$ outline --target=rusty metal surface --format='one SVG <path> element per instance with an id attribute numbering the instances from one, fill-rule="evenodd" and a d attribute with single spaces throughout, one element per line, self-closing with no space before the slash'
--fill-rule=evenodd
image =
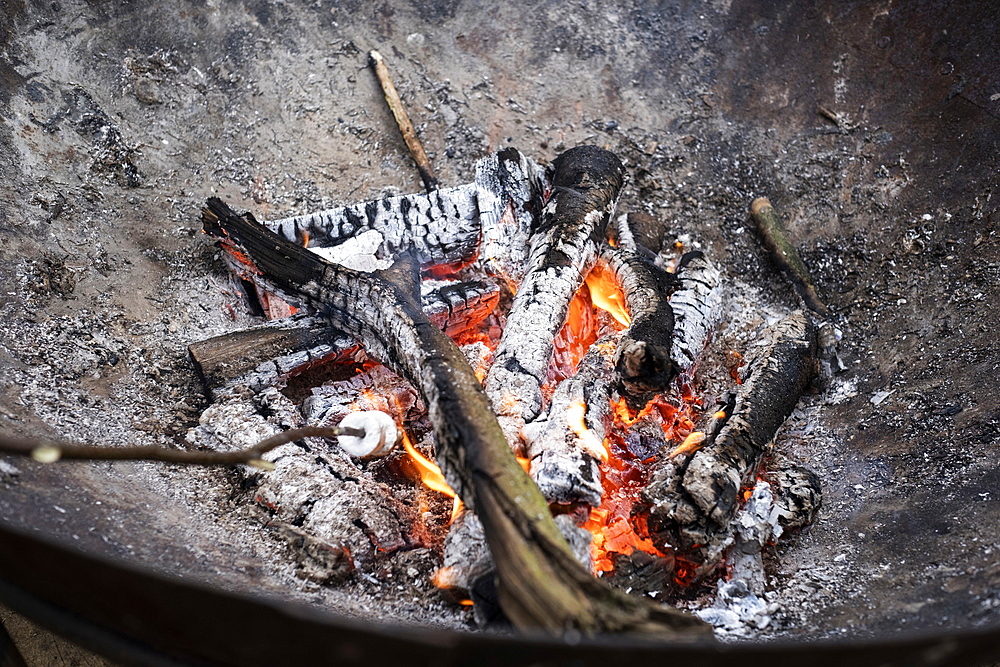
<path id="1" fill-rule="evenodd" d="M 421 187 L 364 61 L 367 47 L 383 51 L 444 184 L 468 181 L 475 158 L 510 144 L 543 161 L 583 141 L 606 146 L 626 159 L 632 177 L 621 206 L 653 213 L 669 232 L 700 240 L 724 269 L 790 307 L 792 299 L 752 233 L 746 210 L 753 196 L 767 195 L 782 212 L 844 334 L 845 395 L 811 407 L 822 446 L 813 447 L 802 419 L 791 427 L 792 447 L 823 476 L 829 503 L 817 526 L 779 549 L 778 586 L 813 588 L 779 630 L 783 637 L 864 637 L 991 627 L 998 622 L 1000 490 L 996 326 L 1000 257 L 995 173 L 1000 165 L 1000 68 L 993 43 L 1000 19 L 989 3 L 595 2 L 510 6 L 455 2 L 310 4 L 164 2 L 153 5 L 71 2 L 29 5 L 0 1 L 0 180 L 0 428 L 122 443 L 166 441 L 193 425 L 204 403 L 184 345 L 242 324 L 229 318 L 213 249 L 197 235 L 197 207 L 212 193 L 271 217 L 377 195 L 384 185 L 415 192 Z M 257 591 L 300 599 L 278 543 L 262 539 L 245 507 L 230 502 L 235 477 L 221 470 L 194 475 L 177 468 L 142 464 L 49 466 L 11 460 L 18 473 L 0 472 L 0 510 L 6 524 L 144 568 L 176 573 L 231 591 Z M 224 517 L 204 514 L 208 500 L 228 508 Z"/>

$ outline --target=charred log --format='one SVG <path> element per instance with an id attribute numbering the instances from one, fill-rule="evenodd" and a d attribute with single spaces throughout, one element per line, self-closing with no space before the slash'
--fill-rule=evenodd
<path id="1" fill-rule="evenodd" d="M 691 455 L 663 460 L 642 495 L 649 508 L 649 527 L 656 544 L 672 547 L 680 556 L 698 565 L 698 574 L 704 574 L 715 566 L 732 537 L 732 520 L 739 506 L 740 490 L 750 483 L 769 444 L 815 374 L 816 335 L 814 326 L 803 312 L 797 311 L 774 326 L 767 334 L 767 341 L 755 362 L 749 365 L 748 375 L 738 393 L 735 409 L 716 439 Z"/>
<path id="2" fill-rule="evenodd" d="M 336 327 L 364 341 L 368 353 L 406 377 L 420 392 L 436 437 L 437 461 L 453 489 L 480 518 L 497 568 L 501 606 L 514 625 L 523 629 L 541 629 L 558 635 L 572 629 L 587 634 L 612 631 L 635 631 L 675 637 L 702 637 L 708 632 L 703 623 L 687 615 L 612 590 L 581 567 L 548 510 L 547 502 L 513 456 L 477 378 L 455 344 L 424 315 L 417 300 L 416 266 L 397 265 L 393 270 L 366 274 L 329 264 L 307 250 L 283 240 L 247 217 L 237 216 L 218 199 L 211 199 L 203 214 L 206 231 L 241 249 L 281 289 L 302 295 Z M 561 211 L 606 218 L 612 195 L 606 181 L 593 183 L 590 168 L 575 167 L 573 158 L 561 162 L 569 173 L 560 186 L 575 188 Z M 612 156 L 618 177 L 620 186 L 620 163 Z"/>
<path id="3" fill-rule="evenodd" d="M 347 334 L 336 336 L 322 317 L 300 316 L 222 335 L 191 344 L 189 350 L 209 395 L 214 401 L 246 387 L 255 393 L 266 387 L 277 385 L 311 368 L 333 361 L 342 361 L 357 348 L 358 342 Z M 474 328 L 493 312 L 499 300 L 498 286 L 482 281 L 424 281 L 421 285 L 421 300 L 425 314 L 449 335 L 454 336 Z M 360 363 L 365 359 L 362 351 L 351 360 Z"/>
<path id="4" fill-rule="evenodd" d="M 670 306 L 674 317 L 673 341 L 671 352 L 672 358 L 679 369 L 691 373 L 718 321 L 721 307 L 721 274 L 705 256 L 697 252 L 687 254 L 676 272 L 679 285 L 670 297 Z"/>
<path id="5" fill-rule="evenodd" d="M 601 254 L 614 273 L 623 291 L 631 320 L 629 327 L 622 335 L 615 353 L 615 369 L 620 382 L 623 396 L 637 409 L 655 395 L 667 389 L 679 370 L 671 355 L 672 340 L 674 331 L 674 313 L 668 300 L 678 285 L 676 278 L 653 264 L 625 251 L 607 248 Z"/>
<path id="6" fill-rule="evenodd" d="M 496 352 L 496 359 L 486 379 L 487 392 L 512 444 L 517 445 L 523 424 L 537 417 L 542 408 L 542 386 L 552 354 L 554 338 L 565 322 L 570 302 L 596 261 L 596 245 L 602 241 L 624 180 L 624 167 L 613 153 L 591 146 L 582 146 L 563 153 L 553 163 L 552 196 L 543 209 L 541 224 L 532 239 L 526 274 L 518 290 L 507 319 L 507 325 Z"/>

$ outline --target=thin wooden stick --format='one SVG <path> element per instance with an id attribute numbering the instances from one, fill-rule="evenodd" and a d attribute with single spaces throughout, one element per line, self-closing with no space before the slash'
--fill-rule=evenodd
<path id="1" fill-rule="evenodd" d="M 382 88 L 387 104 L 395 119 L 408 149 L 416 164 L 426 190 L 430 192 L 438 189 L 438 182 L 428 158 L 399 96 L 383 58 L 378 51 L 372 50 L 369 54 L 369 61 Z"/>
<path id="2" fill-rule="evenodd" d="M 270 469 L 272 464 L 260 458 L 263 454 L 281 445 L 308 437 L 335 437 L 343 435 L 364 438 L 364 430 L 352 428 L 307 426 L 277 433 L 244 450 L 223 452 L 170 449 L 154 446 L 119 448 L 91 445 L 62 441 L 50 441 L 32 438 L 20 438 L 0 435 L 0 453 L 30 456 L 36 460 L 47 463 L 65 459 L 162 461 L 166 462 L 203 465 L 221 465 L 248 464 L 264 469 Z"/>
<path id="3" fill-rule="evenodd" d="M 763 197 L 754 200 L 751 205 L 751 214 L 771 256 L 789 280 L 808 308 L 821 315 L 828 316 L 829 310 L 819 297 L 812 282 L 808 272 L 797 250 L 790 240 L 787 230 L 768 199 Z"/>

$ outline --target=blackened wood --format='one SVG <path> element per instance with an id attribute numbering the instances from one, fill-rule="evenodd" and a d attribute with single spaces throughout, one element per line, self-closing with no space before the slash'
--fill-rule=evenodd
<path id="1" fill-rule="evenodd" d="M 480 228 L 476 187 L 470 184 L 423 194 L 404 195 L 357 203 L 304 215 L 264 222 L 266 227 L 292 242 L 313 247 L 335 246 L 360 233 L 373 230 L 382 235 L 383 241 L 375 255 L 381 259 L 391 259 L 403 251 L 414 251 L 423 265 L 462 264 L 475 258 L 479 246 Z"/>
<path id="2" fill-rule="evenodd" d="M 708 627 L 691 616 L 616 592 L 589 574 L 576 560 L 548 510 L 547 502 L 512 454 L 479 381 L 455 344 L 423 314 L 418 302 L 415 267 L 366 274 L 329 264 L 311 252 L 285 241 L 248 218 L 235 215 L 222 201 L 212 198 L 203 212 L 205 230 L 226 242 L 238 246 L 282 288 L 299 293 L 326 316 L 332 325 L 363 340 L 369 353 L 410 381 L 422 395 L 435 436 L 436 458 L 446 478 L 465 503 L 480 517 L 497 568 L 501 605 L 512 622 L 521 629 L 541 629 L 553 634 L 634 631 L 678 638 L 705 637 Z"/>
<path id="3" fill-rule="evenodd" d="M 642 497 L 649 506 L 649 526 L 656 544 L 671 546 L 687 560 L 698 564 L 698 572 L 705 573 L 716 565 L 731 536 L 731 523 L 739 505 L 740 490 L 751 482 L 761 460 L 778 429 L 794 408 L 800 396 L 815 375 L 816 329 L 803 311 L 797 311 L 775 325 L 767 334 L 767 341 L 756 360 L 748 366 L 748 374 L 737 395 L 735 411 L 713 442 L 691 455 L 662 459 Z"/>
<path id="4" fill-rule="evenodd" d="M 357 345 L 357 341 L 346 335 L 331 337 L 330 327 L 322 318 L 303 316 L 269 323 L 245 330 L 232 332 L 194 343 L 188 348 L 210 397 L 216 401 L 238 385 L 256 392 L 333 358 Z M 482 281 L 424 281 L 421 285 L 423 312 L 449 335 L 454 336 L 474 328 L 494 310 L 499 300 L 499 290 L 496 285 Z"/>
<path id="5" fill-rule="evenodd" d="M 328 325 L 320 318 L 297 318 L 279 323 L 272 323 L 240 331 L 233 332 L 193 343 L 188 348 L 206 388 L 209 392 L 254 369 L 268 360 L 292 353 L 317 347 L 325 343 L 330 334 Z"/>
<path id="6" fill-rule="evenodd" d="M 761 235 L 773 261 L 778 265 L 808 308 L 823 316 L 829 315 L 829 309 L 819 298 L 806 267 L 790 238 L 787 230 L 769 200 L 762 197 L 754 200 L 751 205 L 751 214 Z"/>
<path id="7" fill-rule="evenodd" d="M 671 357 L 674 317 L 669 298 L 678 285 L 676 278 L 649 262 L 624 250 L 605 248 L 601 255 L 615 275 L 622 290 L 631 320 L 629 327 L 622 335 L 615 353 L 615 369 L 621 384 L 622 395 L 634 406 L 645 404 L 652 396 L 665 390 L 678 372 L 678 367 Z"/>
<path id="8" fill-rule="evenodd" d="M 570 301 L 596 261 L 596 247 L 603 239 L 625 177 L 624 166 L 614 154 L 593 146 L 581 146 L 562 153 L 553 163 L 552 194 L 543 210 L 540 227 L 533 236 L 526 274 L 515 296 L 493 365 L 486 378 L 487 391 L 510 439 L 516 444 L 522 425 L 538 416 L 542 407 L 542 386 L 553 351 L 553 341 L 566 319 Z"/>

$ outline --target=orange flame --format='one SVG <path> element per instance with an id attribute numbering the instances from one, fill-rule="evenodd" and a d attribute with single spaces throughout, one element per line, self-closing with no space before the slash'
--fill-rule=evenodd
<path id="1" fill-rule="evenodd" d="M 671 460 L 682 454 L 693 453 L 700 449 L 706 437 L 706 433 L 699 431 L 693 431 L 686 437 L 682 443 L 671 451 L 668 456 Z"/>
<path id="2" fill-rule="evenodd" d="M 624 327 L 630 326 L 631 318 L 626 307 L 624 295 L 614 274 L 605 264 L 598 262 L 586 277 L 585 282 L 589 289 L 591 298 L 594 305 L 607 312 L 620 324 Z"/>
<path id="3" fill-rule="evenodd" d="M 608 450 L 605 445 L 592 430 L 587 427 L 585 420 L 587 405 L 582 401 L 576 401 L 567 409 L 566 414 L 567 425 L 580 439 L 582 449 L 591 456 L 603 462 L 608 461 Z"/>

